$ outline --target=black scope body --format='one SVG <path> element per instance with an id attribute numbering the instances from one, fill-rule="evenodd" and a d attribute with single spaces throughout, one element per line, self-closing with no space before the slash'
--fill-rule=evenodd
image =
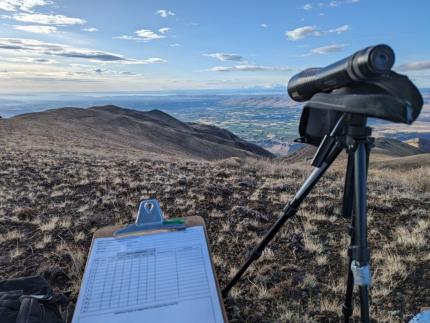
<path id="1" fill-rule="evenodd" d="M 323 68 L 309 68 L 297 74 L 290 79 L 288 83 L 288 92 L 291 98 L 296 101 L 301 102 L 309 100 L 313 95 L 319 92 L 328 92 L 334 89 L 346 86 L 353 82 L 365 81 L 376 77 L 382 74 L 389 72 L 394 64 L 395 56 L 394 51 L 388 45 L 380 44 L 382 45 L 371 46 L 358 51 L 352 55 L 336 62 Z"/>

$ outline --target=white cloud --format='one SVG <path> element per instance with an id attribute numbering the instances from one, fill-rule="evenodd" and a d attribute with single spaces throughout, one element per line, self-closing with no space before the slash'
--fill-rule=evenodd
<path id="1" fill-rule="evenodd" d="M 335 33 L 339 34 L 347 31 L 351 29 L 350 28 L 348 25 L 344 25 L 339 27 L 338 28 L 330 29 L 324 32 L 329 33 Z"/>
<path id="2" fill-rule="evenodd" d="M 87 60 L 97 62 L 129 64 L 144 64 L 161 63 L 166 61 L 160 58 L 150 58 L 142 60 L 127 58 L 121 55 L 113 53 L 83 48 L 75 48 L 67 45 L 43 42 L 38 40 L 31 39 L 9 38 L 0 38 L 0 50 L 4 50 L 37 55 L 44 55 Z"/>
<path id="3" fill-rule="evenodd" d="M 157 63 L 166 63 L 167 61 L 161 58 L 160 58 L 154 57 L 156 58 L 149 58 L 145 60 L 142 60 L 148 64 Z"/>
<path id="4" fill-rule="evenodd" d="M 34 7 L 38 6 L 42 6 L 52 4 L 52 2 L 51 1 L 43 0 L 0 0 L 0 9 L 7 11 L 14 12 L 19 10 L 29 12 L 31 12 Z"/>
<path id="5" fill-rule="evenodd" d="M 209 71 L 220 72 L 290 72 L 291 70 L 290 68 L 286 67 L 267 66 L 251 65 L 237 65 L 235 66 L 227 67 L 223 66 L 219 66 L 209 69 Z"/>
<path id="6" fill-rule="evenodd" d="M 166 36 L 162 34 L 158 34 L 150 30 L 139 30 L 134 33 L 136 33 L 138 37 L 129 35 L 125 35 L 117 36 L 113 37 L 113 39 L 126 40 L 132 40 L 138 42 L 147 42 L 155 39 L 159 39 L 166 38 Z M 171 45 L 169 46 L 176 47 L 180 46 L 180 44 L 173 44 L 174 46 Z M 166 32 L 168 31 L 163 31 Z"/>
<path id="7" fill-rule="evenodd" d="M 325 2 L 312 3 L 308 3 L 303 6 L 303 9 L 306 10 L 311 10 L 318 7 L 321 8 L 328 7 L 332 8 L 339 7 L 346 4 L 352 4 L 360 2 L 360 0 L 334 0 L 324 3 Z"/>
<path id="8" fill-rule="evenodd" d="M 203 54 L 203 56 L 205 56 L 215 58 L 221 61 L 239 61 L 243 60 L 243 57 L 241 55 L 232 53 L 213 53 L 211 54 Z"/>
<path id="9" fill-rule="evenodd" d="M 325 54 L 329 53 L 338 52 L 342 50 L 343 49 L 345 45 L 341 44 L 331 44 L 333 45 L 329 45 L 312 49 L 311 51 L 312 53 L 321 54 Z"/>
<path id="10" fill-rule="evenodd" d="M 57 63 L 57 61 L 50 59 L 38 57 L 7 57 L 9 58 L 4 57 L 0 60 L 16 63 L 20 63 L 47 64 L 52 64 Z"/>
<path id="11" fill-rule="evenodd" d="M 115 39 L 128 40 L 132 40 L 141 41 L 141 39 L 133 36 L 126 35 L 122 35 L 120 36 L 116 36 L 112 38 Z"/>
<path id="12" fill-rule="evenodd" d="M 338 7 L 344 4 L 351 4 L 360 2 L 360 0 L 348 0 L 342 1 L 334 0 L 330 2 L 329 2 L 327 6 L 330 7 Z"/>
<path id="13" fill-rule="evenodd" d="M 331 33 L 335 33 L 340 34 L 349 30 L 351 29 L 348 25 L 344 25 L 333 29 L 325 30 L 322 31 L 318 28 L 314 26 L 305 26 L 301 27 L 288 31 L 285 32 L 286 37 L 290 40 L 297 40 L 302 39 L 308 36 L 321 36 L 322 34 Z"/>
<path id="14" fill-rule="evenodd" d="M 167 63 L 168 61 L 161 58 L 155 57 L 150 58 L 141 60 L 131 59 L 127 59 L 127 60 L 122 62 L 122 64 L 129 65 L 145 65 L 159 63 Z"/>
<path id="15" fill-rule="evenodd" d="M 130 40 L 141 42 L 147 42 L 152 40 L 166 38 L 164 34 L 168 32 L 169 28 L 165 27 L 164 28 L 160 28 L 158 31 L 159 33 L 153 31 L 148 29 L 143 29 L 135 31 L 136 36 L 124 35 L 112 37 L 114 38 L 112 39 Z"/>
<path id="16" fill-rule="evenodd" d="M 160 34 L 164 34 L 168 32 L 170 29 L 171 28 L 165 27 L 158 29 L 158 31 Z"/>
<path id="17" fill-rule="evenodd" d="M 169 45 L 171 46 L 169 47 L 181 47 L 182 45 L 178 43 L 174 43 Z"/>
<path id="18" fill-rule="evenodd" d="M 14 14 L 11 18 L 17 21 L 23 22 L 40 24 L 49 25 L 81 25 L 86 23 L 86 21 L 80 18 L 75 18 L 69 17 L 62 15 L 47 14 L 29 13 L 20 13 L 18 14 Z"/>
<path id="19" fill-rule="evenodd" d="M 69 80 L 73 79 L 73 75 L 77 75 L 79 71 L 73 69 L 50 65 L 30 64 L 14 63 L 10 64 L 6 63 L 2 63 L 2 65 L 7 66 L 9 71 L 9 77 L 11 77 L 15 80 L 32 79 L 37 83 L 41 80 L 45 80 L 49 79 L 50 81 L 57 80 Z"/>
<path id="20" fill-rule="evenodd" d="M 91 28 L 87 28 L 81 29 L 84 31 L 91 32 L 95 32 L 99 31 L 99 29 L 92 27 Z"/>
<path id="21" fill-rule="evenodd" d="M 165 18 L 169 16 L 174 16 L 175 14 L 175 13 L 169 10 L 161 9 L 162 10 L 158 10 L 156 13 L 162 17 Z"/>
<path id="22" fill-rule="evenodd" d="M 289 40 L 298 40 L 310 35 L 318 36 L 321 34 L 320 33 L 315 26 L 304 26 L 288 31 L 286 31 L 285 34 Z"/>
<path id="23" fill-rule="evenodd" d="M 22 4 L 21 4 L 20 8 L 22 11 L 26 11 L 31 12 L 34 7 L 39 6 L 43 6 L 48 5 L 53 3 L 51 1 L 41 0 L 22 0 Z"/>
<path id="24" fill-rule="evenodd" d="M 14 2 L 16 1 L 0 0 L 0 9 L 6 11 L 16 11 L 16 4 Z"/>
<path id="25" fill-rule="evenodd" d="M 430 69 L 430 61 L 414 61 L 416 62 L 411 62 L 399 65 L 397 68 L 399 70 L 403 70 L 405 71 L 410 70 L 417 71 L 426 70 Z"/>
<path id="26" fill-rule="evenodd" d="M 259 25 L 263 28 L 267 28 L 269 26 L 265 23 L 261 23 L 263 24 Z"/>
<path id="27" fill-rule="evenodd" d="M 58 29 L 54 26 L 46 26 L 32 25 L 28 25 L 22 26 L 24 25 L 16 25 L 12 27 L 14 28 L 14 29 L 28 32 L 42 34 L 48 34 L 55 33 L 57 30 Z"/>
<path id="28" fill-rule="evenodd" d="M 331 7 L 337 7 L 341 5 L 341 2 L 339 1 L 331 1 L 328 6 Z"/>
<path id="29" fill-rule="evenodd" d="M 152 41 L 150 40 L 165 38 L 165 36 L 157 33 L 151 30 L 147 29 L 136 30 L 135 33 L 136 35 L 145 41 Z"/>

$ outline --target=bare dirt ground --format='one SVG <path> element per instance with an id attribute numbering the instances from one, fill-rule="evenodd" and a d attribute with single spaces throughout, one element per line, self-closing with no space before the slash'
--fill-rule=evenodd
<path id="1" fill-rule="evenodd" d="M 22 149 L 12 146 L 0 149 L 0 255 L 11 258 L 0 265 L 0 279 L 37 274 L 42 274 L 60 291 L 69 291 L 72 299 L 76 298 L 92 235 L 97 228 L 107 225 L 133 222 L 139 200 L 155 197 L 159 199 L 167 215 L 173 217 L 200 215 L 205 219 L 210 238 L 210 244 L 220 285 L 224 285 L 243 261 L 247 252 L 255 245 L 274 221 L 285 203 L 290 199 L 309 173 L 310 167 L 286 162 L 235 158 L 217 162 L 167 161 L 86 155 L 80 153 Z M 253 265 L 225 302 L 230 322 L 340 322 L 347 264 L 346 249 L 348 242 L 347 228 L 350 221 L 340 217 L 343 174 L 342 165 L 338 164 L 321 182 L 304 203 L 296 218 L 287 223 L 259 261 Z M 371 289 L 371 316 L 376 322 L 404 322 L 424 307 L 430 307 L 430 255 L 429 250 L 430 168 L 428 164 L 407 170 L 376 168 L 369 173 L 369 238 L 372 250 L 373 285 Z M 358 320 L 357 306 L 353 319 Z"/>

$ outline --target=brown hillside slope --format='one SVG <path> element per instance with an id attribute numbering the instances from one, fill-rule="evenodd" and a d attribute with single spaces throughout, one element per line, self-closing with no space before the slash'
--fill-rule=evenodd
<path id="1" fill-rule="evenodd" d="M 402 141 L 390 138 L 378 137 L 375 140 L 375 147 L 374 152 L 382 153 L 393 156 L 400 157 L 409 156 L 423 153 L 423 151 L 416 147 Z"/>
<path id="2" fill-rule="evenodd" d="M 184 123 L 158 110 L 144 112 L 121 108 L 114 106 L 104 106 L 86 109 L 76 108 L 67 108 L 55 109 L 37 113 L 24 114 L 8 119 L 0 119 L 0 136 L 5 143 L 35 147 L 52 147 L 83 150 L 89 152 L 100 151 L 116 154 L 132 155 L 141 157 L 156 154 L 212 160 L 233 157 L 259 156 L 272 157 L 271 153 L 256 145 L 246 142 L 228 131 L 211 126 Z"/>

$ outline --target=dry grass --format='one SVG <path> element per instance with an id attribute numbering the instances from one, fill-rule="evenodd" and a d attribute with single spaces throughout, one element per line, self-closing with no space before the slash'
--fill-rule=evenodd
<path id="1" fill-rule="evenodd" d="M 385 169 L 371 170 L 370 175 L 386 183 L 390 183 L 394 185 L 400 185 L 404 187 L 408 187 L 416 190 L 422 192 L 426 192 L 430 191 L 430 165 L 426 165 L 410 170 L 404 171 L 397 169 Z"/>
<path id="2" fill-rule="evenodd" d="M 305 288 L 315 288 L 317 285 L 317 280 L 315 275 L 306 273 L 302 283 L 302 287 Z"/>
<path id="3" fill-rule="evenodd" d="M 379 272 L 379 276 L 376 280 L 380 280 L 383 284 L 388 284 L 388 286 L 397 285 L 401 281 L 407 278 L 408 274 L 407 268 L 403 261 L 401 256 L 388 251 L 383 253 L 380 257 L 378 253 L 374 255 L 375 257 L 383 260 L 384 264 L 384 269 Z"/>
<path id="4" fill-rule="evenodd" d="M 48 235 L 44 235 L 42 239 L 36 242 L 35 247 L 38 249 L 44 249 L 52 240 L 52 236 Z"/>
<path id="5" fill-rule="evenodd" d="M 41 231 L 52 231 L 56 229 L 60 218 L 58 217 L 54 217 L 50 219 L 47 222 L 41 223 L 39 227 Z"/>
<path id="6" fill-rule="evenodd" d="M 232 158 L 217 162 L 198 162 L 182 160 L 162 160 L 99 156 L 44 150 L 35 151 L 6 146 L 0 154 L 0 248 L 13 259 L 9 265 L 0 267 L 0 278 L 37 274 L 45 276 L 53 286 L 65 291 L 71 291 L 73 299 L 77 294 L 93 232 L 98 228 L 111 224 L 132 222 L 139 200 L 155 197 L 160 200 L 167 216 L 200 215 L 205 219 L 214 262 L 221 286 L 225 285 L 243 262 L 247 253 L 260 240 L 309 173 L 311 167 L 300 164 L 291 165 L 281 160 L 274 161 Z M 287 222 L 256 264 L 252 266 L 225 302 L 231 322 L 338 322 L 341 318 L 341 305 L 344 295 L 347 270 L 346 247 L 350 241 L 346 231 L 350 220 L 340 218 L 343 172 L 341 163 L 329 172 L 302 205 L 297 217 Z M 370 169 L 369 178 L 369 239 L 372 251 L 372 316 L 376 321 L 387 322 L 406 321 L 423 306 L 429 306 L 430 291 L 423 282 L 428 281 L 429 252 L 428 248 L 430 221 L 428 214 L 430 197 L 428 188 L 428 167 L 424 166 L 416 171 L 412 171 Z M 354 319 L 358 320 L 358 313 L 354 312 Z"/>
<path id="7" fill-rule="evenodd" d="M 11 230 L 4 234 L 0 235 L 0 243 L 3 242 L 5 242 L 13 240 L 19 240 L 23 238 L 24 236 L 25 235 L 21 232 L 17 230 Z"/>
<path id="8" fill-rule="evenodd" d="M 313 253 L 317 253 L 319 254 L 323 252 L 324 250 L 323 246 L 320 241 L 312 236 L 309 232 L 305 231 L 304 235 L 303 236 L 304 246 L 309 252 Z"/>
<path id="9" fill-rule="evenodd" d="M 428 228 L 429 230 L 430 221 L 426 221 L 425 219 L 420 219 L 415 226 L 409 229 L 404 227 L 397 228 L 395 234 L 397 241 L 400 245 L 414 247 L 424 247 L 428 243 L 429 235 Z"/>
<path id="10" fill-rule="evenodd" d="M 334 299 L 326 298 L 322 298 L 320 302 L 320 311 L 323 312 L 336 313 L 339 315 L 341 315 L 341 303 L 338 301 Z"/>
<path id="11" fill-rule="evenodd" d="M 10 251 L 10 257 L 13 261 L 16 257 L 17 258 L 24 254 L 24 249 L 20 247 L 18 245 Z"/>

